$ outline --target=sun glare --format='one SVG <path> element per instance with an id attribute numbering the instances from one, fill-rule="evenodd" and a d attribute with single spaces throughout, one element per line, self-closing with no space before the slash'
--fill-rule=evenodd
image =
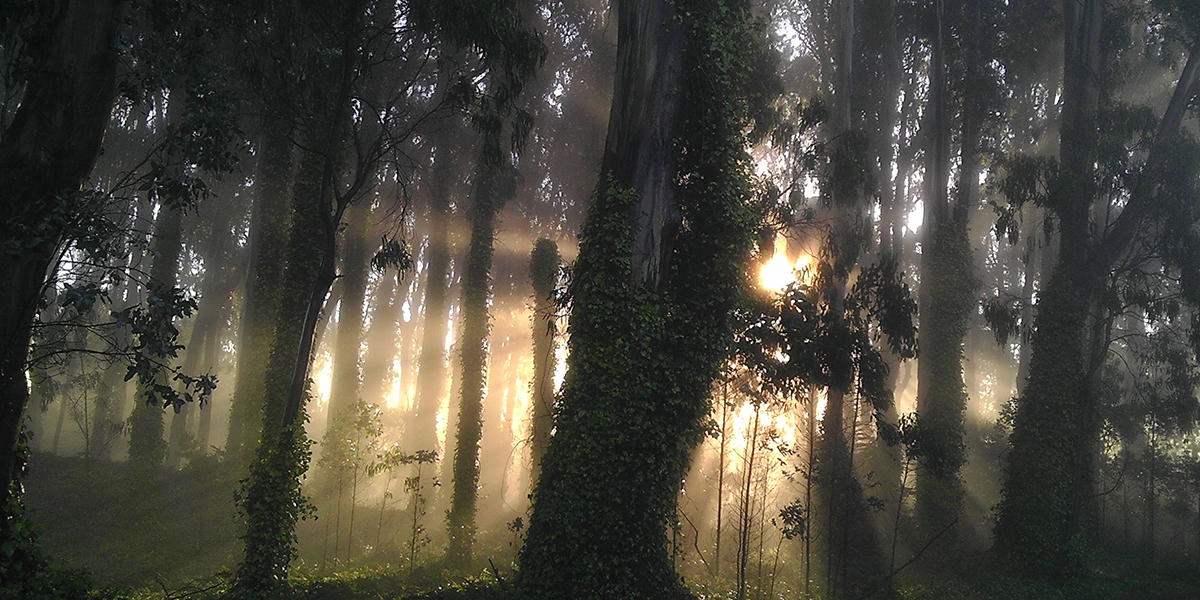
<path id="1" fill-rule="evenodd" d="M 788 258 L 787 247 L 787 240 L 782 236 L 776 236 L 774 243 L 774 252 L 771 258 L 760 267 L 759 277 L 761 288 L 774 294 L 779 294 L 806 272 L 812 258 L 806 254 L 802 254 L 793 262 Z"/>

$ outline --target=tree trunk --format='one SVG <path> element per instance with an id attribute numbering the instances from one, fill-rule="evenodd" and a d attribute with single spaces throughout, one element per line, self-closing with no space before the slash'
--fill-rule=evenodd
<path id="1" fill-rule="evenodd" d="M 360 351 L 362 339 L 364 313 L 363 309 L 370 257 L 367 235 L 370 213 L 369 202 L 365 200 L 347 210 L 344 248 L 343 271 L 338 282 L 342 288 L 334 351 L 328 423 L 332 423 L 336 416 L 351 410 L 360 398 Z"/>
<path id="2" fill-rule="evenodd" d="M 950 166 L 950 134 L 949 93 L 946 71 L 944 8 L 941 0 L 935 3 L 937 28 L 932 39 L 930 115 L 926 122 L 930 138 L 926 169 L 927 189 L 925 194 L 919 308 L 918 414 L 927 450 L 923 457 L 923 468 L 917 471 L 916 507 L 922 542 L 935 536 L 958 517 L 962 510 L 963 492 L 959 472 L 965 461 L 963 430 L 967 396 L 963 371 L 963 344 L 974 305 L 973 265 L 967 231 L 967 215 L 978 185 L 980 124 L 973 79 L 978 59 L 976 51 L 968 52 L 960 141 L 962 146 L 957 198 L 952 202 L 947 191 Z"/>
<path id="3" fill-rule="evenodd" d="M 460 340 L 461 387 L 452 478 L 453 482 L 450 509 L 447 515 L 449 538 L 446 558 L 454 564 L 466 565 L 472 559 L 479 474 L 479 447 L 482 431 L 482 412 L 487 370 L 489 321 L 488 302 L 492 288 L 490 275 L 493 259 L 495 225 L 498 209 L 503 202 L 498 187 L 504 174 L 501 167 L 483 159 L 474 185 L 471 215 L 471 234 L 463 276 L 461 300 L 463 319 Z"/>
<path id="4" fill-rule="evenodd" d="M 309 459 L 308 445 L 303 428 L 304 397 L 317 320 L 334 279 L 334 228 L 328 221 L 322 174 L 325 170 L 325 160 L 321 154 L 310 151 L 302 154 L 293 194 L 293 208 L 286 252 L 286 267 L 280 283 L 281 299 L 275 317 L 273 342 L 264 374 L 264 404 L 258 445 L 244 492 L 243 509 L 245 513 L 244 554 L 235 577 L 235 586 L 251 597 L 273 597 L 286 583 L 288 568 L 295 556 L 293 532 L 299 517 L 300 476 L 307 470 Z"/>
<path id="5" fill-rule="evenodd" d="M 226 285 L 227 269 L 222 266 L 232 234 L 231 223 L 225 215 L 236 214 L 232 207 L 219 206 L 220 213 L 211 217 L 212 230 L 203 248 L 204 276 L 201 286 L 198 312 L 193 321 L 182 369 L 184 373 L 194 376 L 202 370 L 209 372 L 215 371 L 214 349 L 220 345 L 218 338 L 226 312 L 229 292 Z M 179 412 L 173 413 L 168 439 L 168 461 L 170 466 L 178 467 L 186 434 L 199 411 L 212 411 L 211 405 L 199 406 L 181 406 Z M 205 443 L 199 448 L 205 451 Z"/>
<path id="6" fill-rule="evenodd" d="M 413 450 L 441 451 L 437 437 L 437 416 L 446 393 L 447 365 L 446 342 L 449 317 L 449 275 L 451 254 L 449 232 L 451 225 L 450 214 L 455 166 L 454 141 L 461 129 L 455 116 L 444 123 L 439 138 L 429 186 L 429 225 L 422 335 L 416 387 L 415 409 L 412 414 L 406 444 Z M 449 93 L 441 88 L 451 85 L 448 76 L 439 83 L 439 93 Z"/>
<path id="7" fill-rule="evenodd" d="M 1088 317 L 1094 305 L 1095 282 L 1087 264 L 1089 207 L 1092 200 L 1091 177 L 1097 128 L 1098 84 L 1092 76 L 1099 68 L 1102 1 L 1088 0 L 1081 5 L 1073 0 L 1064 0 L 1065 44 L 1064 86 L 1060 144 L 1061 188 L 1056 210 L 1059 220 L 1060 242 L 1057 264 L 1040 295 L 1031 348 L 1029 378 L 1015 416 L 1002 499 L 995 533 L 998 550 L 1015 566 L 1036 574 L 1059 576 L 1078 571 L 1084 567 L 1083 499 L 1092 495 L 1089 452 L 1096 424 L 1086 376 L 1089 332 Z"/>
<path id="8" fill-rule="evenodd" d="M 725 355 L 730 304 L 746 268 L 755 224 L 744 211 L 747 198 L 744 119 L 745 48 L 751 47 L 748 6 L 741 2 L 693 3 L 667 0 L 624 1 L 616 3 L 619 23 L 617 73 L 601 180 L 582 229 L 580 253 L 574 270 L 569 366 L 552 435 L 543 458 L 526 543 L 520 556 L 517 587 L 530 598 L 672 598 L 686 595 L 673 568 L 666 531 L 676 517 L 677 497 L 693 446 L 702 438 L 711 388 Z M 687 229 L 679 227 L 681 214 L 687 216 Z"/>
<path id="9" fill-rule="evenodd" d="M 237 348 L 237 368 L 231 407 L 226 452 L 235 469 L 244 470 L 255 447 L 262 415 L 264 392 L 264 375 L 274 341 L 276 322 L 282 295 L 281 278 L 286 269 L 289 220 L 291 216 L 291 194 L 293 163 L 292 123 L 287 111 L 289 100 L 272 95 L 273 104 L 264 109 L 255 176 L 256 194 L 251 212 L 249 243 L 250 258 L 246 278 Z"/>
<path id="10" fill-rule="evenodd" d="M 536 481 L 552 425 L 552 412 L 554 399 L 555 333 L 554 329 L 555 315 L 554 287 L 560 262 L 557 246 L 553 241 L 542 238 L 535 245 L 529 265 L 534 298 L 533 333 L 533 372 L 531 401 L 532 409 L 531 440 L 530 444 L 532 471 L 531 481 Z"/>
<path id="11" fill-rule="evenodd" d="M 372 309 L 371 324 L 366 336 L 366 352 L 363 358 L 362 396 L 365 401 L 382 405 L 386 402 L 389 384 L 397 376 L 392 367 L 397 351 L 396 332 L 399 327 L 398 321 L 405 297 L 397 292 L 399 285 L 396 273 L 388 271 L 382 274 L 372 296 Z M 404 410 L 405 406 L 401 403 L 394 410 L 398 412 Z"/>
<path id="12" fill-rule="evenodd" d="M 130 419 L 129 463 L 139 469 L 155 469 L 163 466 L 166 456 L 166 442 L 164 438 L 164 418 L 162 404 L 153 398 L 148 398 L 144 386 L 140 386 Z M 160 202 L 154 228 L 154 238 L 151 243 L 150 253 L 153 257 L 150 273 L 150 293 L 165 293 L 175 287 L 182 245 L 182 209 L 167 202 Z M 160 383 L 169 385 L 163 374 Z"/>

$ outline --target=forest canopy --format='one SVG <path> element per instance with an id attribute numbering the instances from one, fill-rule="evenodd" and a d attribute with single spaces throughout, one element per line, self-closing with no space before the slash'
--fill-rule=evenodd
<path id="1" fill-rule="evenodd" d="M 0 0 L 0 599 L 231 599 L 756 600 L 1200 598 L 1200 4 L 1192 0 L 399 0 Z"/>

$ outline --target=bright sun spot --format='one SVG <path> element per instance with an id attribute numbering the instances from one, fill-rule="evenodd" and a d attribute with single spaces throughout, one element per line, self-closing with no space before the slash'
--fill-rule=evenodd
<path id="1" fill-rule="evenodd" d="M 776 236 L 774 243 L 774 252 L 770 260 L 763 264 L 760 270 L 759 277 L 762 288 L 774 294 L 779 294 L 790 284 L 806 271 L 811 261 L 811 257 L 806 254 L 801 254 L 793 263 L 787 256 L 787 240 L 781 236 Z"/>

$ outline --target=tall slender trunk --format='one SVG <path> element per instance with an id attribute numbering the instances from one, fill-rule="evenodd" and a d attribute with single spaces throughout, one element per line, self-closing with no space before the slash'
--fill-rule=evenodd
<path id="1" fill-rule="evenodd" d="M 529 267 L 534 297 L 533 334 L 533 372 L 531 401 L 532 409 L 531 444 L 532 478 L 535 482 L 552 426 L 552 413 L 554 397 L 554 372 L 556 348 L 554 330 L 555 314 L 554 287 L 560 262 L 557 246 L 553 241 L 544 238 L 538 240 L 531 255 Z"/>
<path id="2" fill-rule="evenodd" d="M 151 469 L 161 467 L 166 459 L 166 442 L 164 438 L 164 417 L 162 404 L 151 398 L 147 398 L 145 388 L 139 388 L 130 420 L 129 457 L 130 463 L 140 469 Z M 153 259 L 150 272 L 150 293 L 164 293 L 175 286 L 182 244 L 182 210 L 167 203 L 160 203 L 150 252 Z M 164 379 L 158 383 L 166 384 L 165 376 L 159 376 Z"/>
<path id="3" fill-rule="evenodd" d="M 103 442 L 93 447 L 93 458 L 102 459 L 111 459 L 115 438 L 113 431 L 116 416 L 122 414 L 127 401 L 127 391 L 128 385 L 124 378 L 127 368 L 122 361 L 114 360 L 104 367 L 98 391 L 99 397 L 92 427 L 92 438 Z M 112 300 L 114 308 L 120 310 L 132 303 L 135 294 L 134 281 L 130 278 L 126 278 L 113 293 Z M 131 254 L 125 264 L 127 269 L 133 268 L 142 262 L 144 253 L 139 245 L 131 249 Z M 128 329 L 121 329 L 113 334 L 116 347 L 127 347 L 131 339 Z M 138 207 L 139 212 L 150 209 L 148 202 L 141 202 Z"/>
<path id="4" fill-rule="evenodd" d="M 203 256 L 205 271 L 200 293 L 199 306 L 186 347 L 183 368 L 184 373 L 195 375 L 201 370 L 210 371 L 215 369 L 214 350 L 219 344 L 218 336 L 227 307 L 228 291 L 226 283 L 227 271 L 221 264 L 232 236 L 231 222 L 224 215 L 235 211 L 227 210 L 211 218 L 212 230 L 203 248 Z M 168 438 L 167 455 L 170 466 L 178 466 L 184 440 L 187 432 L 199 411 L 211 411 L 211 406 L 185 406 L 173 414 Z"/>
<path id="5" fill-rule="evenodd" d="M 405 295 L 397 294 L 398 282 L 396 273 L 388 271 L 382 274 L 372 296 L 372 305 L 371 324 L 366 335 L 366 351 L 363 359 L 362 398 L 368 402 L 384 405 L 386 399 L 388 386 L 398 374 L 393 372 L 392 364 L 397 352 L 395 333 L 399 327 L 398 322 Z M 395 410 L 402 411 L 405 407 L 401 403 Z M 403 393 L 398 400 L 403 400 Z"/>
<path id="6" fill-rule="evenodd" d="M 461 302 L 463 315 L 460 342 L 461 385 L 453 467 L 453 482 L 450 509 L 447 515 L 449 538 L 447 557 L 452 563 L 465 564 L 472 560 L 479 476 L 479 447 L 482 431 L 482 414 L 487 372 L 489 321 L 488 302 L 492 288 L 490 274 L 493 258 L 497 210 L 502 200 L 496 189 L 503 174 L 498 166 L 483 160 L 474 187 L 471 214 L 471 233 L 463 277 Z"/>
<path id="7" fill-rule="evenodd" d="M 346 220 L 343 268 L 338 283 L 342 287 L 332 369 L 333 375 L 327 423 L 332 423 L 336 416 L 349 412 L 360 398 L 360 351 L 362 339 L 364 315 L 363 309 L 371 250 L 367 238 L 368 227 L 371 211 L 367 200 L 347 210 Z"/>
<path id="8" fill-rule="evenodd" d="M 415 450 L 443 451 L 437 438 L 436 419 L 446 393 L 447 368 L 446 340 L 449 318 L 449 277 L 451 257 L 450 238 L 452 196 L 454 191 L 456 139 L 462 130 L 456 115 L 446 120 L 437 136 L 437 148 L 429 184 L 429 223 L 422 335 L 417 376 L 415 406 L 410 423 L 409 447 Z M 439 94 L 449 93 L 449 86 L 453 84 L 449 76 L 449 71 L 444 64 L 441 70 L 447 74 L 439 82 Z"/>

